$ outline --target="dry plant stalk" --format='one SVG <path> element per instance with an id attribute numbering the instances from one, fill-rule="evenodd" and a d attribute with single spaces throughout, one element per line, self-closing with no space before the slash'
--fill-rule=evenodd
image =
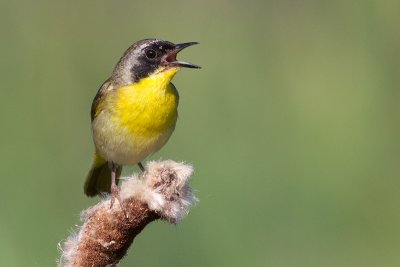
<path id="1" fill-rule="evenodd" d="M 83 224 L 80 228 L 78 233 L 73 233 L 60 247 L 62 254 L 59 261 L 59 266 L 66 267 L 109 266 L 116 266 L 125 255 L 134 238 L 140 233 L 147 224 L 155 220 L 160 219 L 176 224 L 186 216 L 191 206 L 198 201 L 188 184 L 189 178 L 193 172 L 191 165 L 169 161 L 151 162 L 147 165 L 147 170 L 140 178 L 137 174 L 127 178 L 122 178 L 121 193 L 122 204 L 126 212 L 127 218 L 117 200 L 111 209 L 109 198 L 82 212 L 81 217 Z"/>

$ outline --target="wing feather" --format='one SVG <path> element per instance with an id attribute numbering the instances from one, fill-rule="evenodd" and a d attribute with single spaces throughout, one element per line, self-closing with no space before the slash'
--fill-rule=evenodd
<path id="1" fill-rule="evenodd" d="M 99 109 L 100 105 L 104 99 L 104 97 L 109 91 L 113 90 L 114 87 L 110 79 L 107 79 L 102 85 L 95 96 L 92 103 L 91 110 L 91 121 L 92 121 L 96 118 L 100 111 Z"/>

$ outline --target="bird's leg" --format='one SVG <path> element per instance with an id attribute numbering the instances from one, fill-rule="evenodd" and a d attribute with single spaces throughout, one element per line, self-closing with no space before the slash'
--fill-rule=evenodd
<path id="1" fill-rule="evenodd" d="M 115 199 L 117 199 L 123 212 L 125 216 L 126 218 L 127 216 L 124 206 L 123 208 L 123 203 L 120 197 L 120 190 L 116 183 L 116 178 L 117 166 L 115 163 L 111 162 L 109 162 L 109 167 L 111 171 L 111 200 L 110 209 L 111 209 L 114 203 Z"/>
<path id="2" fill-rule="evenodd" d="M 144 172 L 145 172 L 145 169 L 141 162 L 139 162 L 138 165 L 141 171 Z"/>

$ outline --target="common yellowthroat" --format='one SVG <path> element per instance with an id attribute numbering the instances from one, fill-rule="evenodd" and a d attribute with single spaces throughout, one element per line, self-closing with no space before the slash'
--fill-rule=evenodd
<path id="1" fill-rule="evenodd" d="M 92 132 L 95 147 L 94 160 L 84 186 L 84 191 L 87 196 L 94 196 L 104 192 L 112 193 L 111 204 L 119 197 L 117 184 L 123 165 L 133 165 L 138 164 L 141 170 L 145 171 L 141 161 L 151 154 L 157 151 L 167 142 L 175 128 L 178 114 L 177 109 L 179 100 L 179 96 L 175 86 L 170 81 L 181 68 L 201 68 L 191 63 L 176 60 L 177 53 L 190 46 L 197 44 L 197 42 L 192 42 L 176 44 L 166 41 L 155 39 L 145 39 L 135 43 L 126 50 L 114 69 L 110 78 L 103 83 L 93 101 L 91 109 Z"/>

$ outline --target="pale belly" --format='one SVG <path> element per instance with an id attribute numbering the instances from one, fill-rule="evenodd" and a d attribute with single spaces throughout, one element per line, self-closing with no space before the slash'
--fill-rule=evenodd
<path id="1" fill-rule="evenodd" d="M 114 162 L 120 165 L 134 165 L 143 160 L 151 154 L 159 150 L 169 139 L 174 129 L 175 123 L 174 123 L 162 131 L 155 131 L 150 134 L 147 131 L 146 135 L 139 131 L 136 133 L 120 124 L 117 120 L 110 118 L 110 114 L 104 113 L 98 116 L 93 122 L 92 127 L 94 141 L 97 152 L 106 160 Z"/>

